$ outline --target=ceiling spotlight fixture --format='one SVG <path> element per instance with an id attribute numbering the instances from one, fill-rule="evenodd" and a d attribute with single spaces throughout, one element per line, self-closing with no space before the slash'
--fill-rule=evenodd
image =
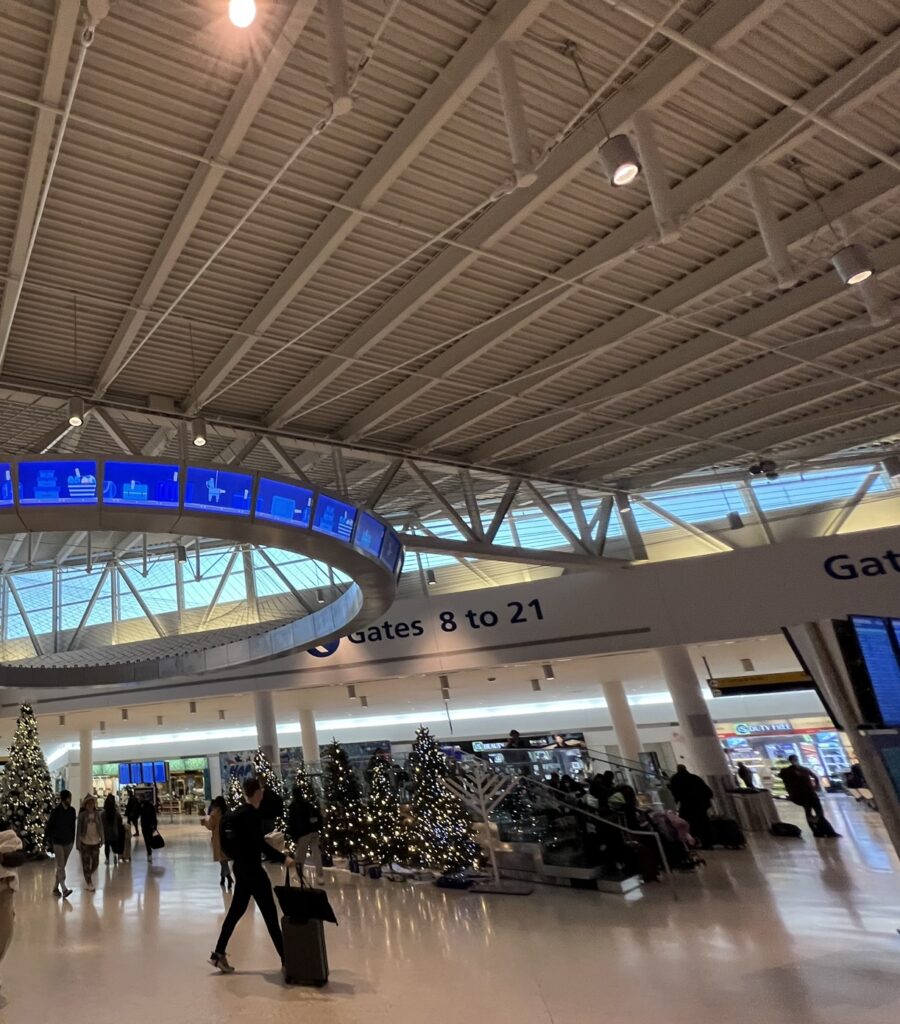
<path id="1" fill-rule="evenodd" d="M 728 522 L 730 530 L 735 530 L 742 529 L 745 525 L 739 512 L 735 511 L 728 512 Z"/>
<path id="2" fill-rule="evenodd" d="M 450 689 L 447 687 L 441 687 L 441 696 L 444 701 L 447 702 L 450 700 Z"/>
<path id="3" fill-rule="evenodd" d="M 73 396 L 68 400 L 67 407 L 67 419 L 70 426 L 75 427 L 80 427 L 84 421 L 84 402 L 82 398 L 78 396 Z"/>
<path id="4" fill-rule="evenodd" d="M 430 568 L 426 570 L 426 582 L 428 586 L 433 586 L 437 584 L 436 576 L 434 570 Z"/>
<path id="5" fill-rule="evenodd" d="M 127 721 L 129 717 L 129 712 L 127 708 L 121 708 L 121 717 L 123 721 Z"/>
<path id="6" fill-rule="evenodd" d="M 177 561 L 181 563 L 185 563 L 187 559 L 186 550 L 185 546 L 177 543 L 176 548 L 176 555 Z"/>
<path id="7" fill-rule="evenodd" d="M 541 683 L 539 679 L 531 679 L 531 686 L 533 691 L 538 692 L 542 690 Z"/>
<path id="8" fill-rule="evenodd" d="M 323 588 L 316 588 L 316 600 L 319 605 L 325 605 L 325 596 Z"/>
<path id="9" fill-rule="evenodd" d="M 900 456 L 894 455 L 890 455 L 883 459 L 883 467 L 888 476 L 894 480 L 900 480 Z"/>
<path id="10" fill-rule="evenodd" d="M 157 715 L 156 720 L 157 726 L 162 726 L 164 720 L 162 715 Z"/>
<path id="11" fill-rule="evenodd" d="M 831 259 L 832 266 L 844 284 L 851 286 L 859 284 L 871 278 L 874 272 L 871 261 L 862 245 L 852 244 L 846 246 L 835 252 Z"/>
<path id="12" fill-rule="evenodd" d="M 60 714 L 58 719 L 60 727 L 61 726 L 65 726 L 66 722 L 66 717 L 64 714 Z"/>
<path id="13" fill-rule="evenodd" d="M 545 680 L 550 681 L 555 680 L 555 674 L 552 665 L 548 664 L 544 664 L 542 667 Z"/>
<path id="14" fill-rule="evenodd" d="M 619 134 L 609 137 L 600 147 L 597 155 L 601 165 L 611 185 L 619 187 L 631 184 L 640 173 L 641 167 L 637 155 L 631 142 L 627 135 Z"/>
<path id="15" fill-rule="evenodd" d="M 257 11 L 255 0 L 229 0 L 228 7 L 228 15 L 231 22 L 236 28 L 246 28 L 250 26 L 255 19 Z"/>
<path id="16" fill-rule="evenodd" d="M 353 700 L 357 699 L 356 689 L 355 685 L 347 685 L 347 691 L 348 699 Z"/>
<path id="17" fill-rule="evenodd" d="M 226 714 L 225 710 L 223 709 L 219 709 L 218 712 L 218 716 L 219 720 L 225 720 Z"/>
<path id="18" fill-rule="evenodd" d="M 449 688 L 450 684 L 449 677 L 445 674 L 439 675 L 439 683 L 442 688 Z"/>
<path id="19" fill-rule="evenodd" d="M 368 708 L 368 699 L 366 696 L 362 696 L 359 698 L 360 702 L 360 706 L 364 708 Z"/>
<path id="20" fill-rule="evenodd" d="M 197 710 L 197 705 L 196 701 L 189 701 L 189 714 L 196 714 Z"/>
<path id="21" fill-rule="evenodd" d="M 106 732 L 106 723 L 103 719 L 99 723 L 99 730 L 102 734 Z"/>
<path id="22" fill-rule="evenodd" d="M 749 468 L 750 474 L 755 476 L 764 475 L 767 479 L 772 480 L 778 479 L 779 476 L 776 463 L 770 459 L 763 459 L 756 463 L 752 464 Z"/>
<path id="23" fill-rule="evenodd" d="M 207 443 L 207 430 L 205 420 L 199 417 L 191 420 L 191 437 L 193 445 L 197 447 L 204 447 Z"/>

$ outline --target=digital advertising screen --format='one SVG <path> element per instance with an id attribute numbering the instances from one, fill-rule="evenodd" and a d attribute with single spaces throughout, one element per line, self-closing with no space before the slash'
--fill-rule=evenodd
<path id="1" fill-rule="evenodd" d="M 889 727 L 900 726 L 900 666 L 896 636 L 892 636 L 889 619 L 871 616 L 851 616 L 851 621 L 880 715 L 882 725 Z"/>
<path id="2" fill-rule="evenodd" d="M 387 532 L 384 541 L 382 550 L 380 555 L 381 559 L 392 571 L 396 570 L 397 564 L 402 548 L 400 542 L 392 532 Z"/>
<path id="3" fill-rule="evenodd" d="M 357 514 L 357 509 L 345 503 L 321 494 L 317 500 L 313 524 L 313 529 L 321 533 L 327 534 L 349 542 L 352 534 Z"/>
<path id="4" fill-rule="evenodd" d="M 9 506 L 13 506 L 13 488 L 11 466 L 9 463 L 0 463 L 0 507 Z"/>
<path id="5" fill-rule="evenodd" d="M 162 507 L 176 510 L 179 503 L 179 466 L 173 465 L 145 464 L 107 461 L 105 465 L 102 495 L 104 504 L 113 505 Z"/>
<path id="6" fill-rule="evenodd" d="M 210 511 L 234 515 L 249 515 L 253 483 L 253 475 L 217 469 L 206 469 L 198 467 L 188 467 L 187 473 L 184 508 L 193 510 Z"/>
<path id="7" fill-rule="evenodd" d="M 355 543 L 358 548 L 376 557 L 379 555 L 386 530 L 385 526 L 375 518 L 365 512 L 361 512 L 356 530 Z"/>
<path id="8" fill-rule="evenodd" d="M 97 469 L 95 460 L 64 460 L 62 461 L 19 462 L 19 484 L 20 504 L 48 506 L 97 503 Z"/>
<path id="9" fill-rule="evenodd" d="M 258 488 L 255 517 L 298 527 L 310 527 L 313 494 L 312 490 L 298 486 L 261 477 Z"/>

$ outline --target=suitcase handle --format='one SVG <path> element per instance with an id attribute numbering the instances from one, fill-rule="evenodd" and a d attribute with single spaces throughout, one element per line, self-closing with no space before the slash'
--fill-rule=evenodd
<path id="1" fill-rule="evenodd" d="M 299 889 L 307 888 L 306 882 L 302 871 L 302 867 L 299 863 L 295 863 L 296 868 L 299 880 Z M 285 869 L 285 886 L 289 888 L 291 887 L 291 873 L 290 868 L 286 866 Z"/>

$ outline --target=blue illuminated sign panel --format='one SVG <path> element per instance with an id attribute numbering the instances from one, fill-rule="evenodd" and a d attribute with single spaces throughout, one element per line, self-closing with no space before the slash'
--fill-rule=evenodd
<path id="1" fill-rule="evenodd" d="M 103 503 L 109 505 L 143 506 L 177 508 L 179 501 L 179 466 L 106 461 L 102 493 Z"/>
<path id="2" fill-rule="evenodd" d="M 260 478 L 256 506 L 256 518 L 278 522 L 300 527 L 309 527 L 310 523 L 313 494 L 312 490 L 294 485 L 264 478 Z"/>
<path id="3" fill-rule="evenodd" d="M 357 513 L 354 507 L 325 495 L 320 495 L 317 501 L 313 525 L 313 529 L 319 532 L 333 536 L 349 543 L 351 537 Z"/>
<path id="4" fill-rule="evenodd" d="M 850 616 L 880 712 L 884 726 L 900 726 L 900 662 L 890 634 L 888 620 L 884 618 L 865 616 Z"/>
<path id="5" fill-rule="evenodd" d="M 67 460 L 62 461 L 20 462 L 19 467 L 19 482 L 20 502 L 24 505 L 47 505 L 95 504 L 97 500 L 97 469 L 95 460 Z"/>
<path id="6" fill-rule="evenodd" d="M 215 469 L 206 469 L 198 467 L 188 467 L 184 507 L 188 509 L 217 512 L 234 515 L 249 515 L 253 480 L 250 474 L 238 473 Z"/>
<path id="7" fill-rule="evenodd" d="M 381 546 L 386 530 L 385 526 L 376 519 L 363 511 L 360 515 L 355 538 L 355 543 L 357 547 L 377 557 L 380 552 Z"/>
<path id="8" fill-rule="evenodd" d="M 0 507 L 13 505 L 13 489 L 11 467 L 9 463 L 0 463 Z"/>
<path id="9" fill-rule="evenodd" d="M 396 570 L 397 563 L 402 549 L 400 542 L 392 532 L 387 532 L 384 541 L 383 547 L 381 553 L 381 559 L 392 571 Z"/>

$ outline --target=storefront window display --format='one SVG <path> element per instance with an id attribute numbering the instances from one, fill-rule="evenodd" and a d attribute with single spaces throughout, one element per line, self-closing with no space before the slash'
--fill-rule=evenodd
<path id="1" fill-rule="evenodd" d="M 554 773 L 561 775 L 567 774 L 577 781 L 585 781 L 590 769 L 590 762 L 583 732 L 564 733 L 520 736 L 521 747 L 510 749 L 508 737 L 498 737 L 481 740 L 465 741 L 443 746 L 444 751 L 451 749 L 476 756 L 498 766 L 508 765 L 544 781 Z"/>
<path id="2" fill-rule="evenodd" d="M 717 728 L 725 750 L 733 767 L 742 761 L 755 773 L 757 785 L 770 790 L 775 796 L 784 796 L 784 787 L 779 777 L 780 770 L 786 766 L 791 755 L 797 755 L 801 763 L 816 773 L 822 780 L 824 787 L 840 786 L 843 774 L 848 771 L 854 756 L 845 735 L 837 731 L 829 719 L 822 715 L 803 718 L 766 722 L 720 723 Z"/>

